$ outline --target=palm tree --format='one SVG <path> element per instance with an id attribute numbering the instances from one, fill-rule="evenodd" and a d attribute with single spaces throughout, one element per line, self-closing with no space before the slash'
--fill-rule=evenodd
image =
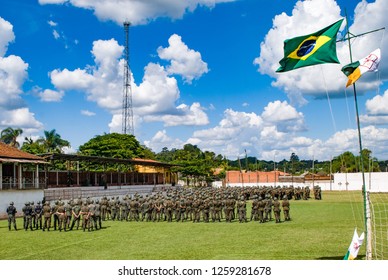
<path id="1" fill-rule="evenodd" d="M 62 139 L 60 135 L 58 133 L 57 134 L 55 129 L 50 130 L 52 131 L 44 131 L 44 138 L 39 139 L 43 144 L 47 152 L 56 152 L 61 153 L 61 149 L 64 147 L 69 147 L 70 145 L 69 141 Z"/>
<path id="2" fill-rule="evenodd" d="M 21 135 L 23 132 L 23 130 L 19 128 L 15 129 L 9 127 L 1 131 L 1 141 L 14 147 L 19 148 L 20 145 L 18 141 L 17 142 L 17 137 Z"/>
<path id="3" fill-rule="evenodd" d="M 29 138 L 27 137 L 26 136 L 24 140 L 26 141 L 22 144 L 26 144 L 25 143 L 30 145 L 34 143 L 34 141 L 30 136 Z"/>

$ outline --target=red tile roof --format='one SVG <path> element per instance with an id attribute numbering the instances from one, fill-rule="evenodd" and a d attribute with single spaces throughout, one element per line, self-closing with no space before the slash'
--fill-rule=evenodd
<path id="1" fill-rule="evenodd" d="M 25 160 L 30 161 L 44 161 L 44 159 L 38 156 L 22 151 L 16 148 L 10 146 L 2 142 L 0 142 L 0 161 L 7 161 L 7 159 Z"/>

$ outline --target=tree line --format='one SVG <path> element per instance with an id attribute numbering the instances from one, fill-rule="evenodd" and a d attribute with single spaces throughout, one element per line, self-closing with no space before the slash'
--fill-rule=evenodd
<path id="1" fill-rule="evenodd" d="M 186 144 L 180 149 L 164 147 L 158 154 L 142 144 L 132 135 L 113 133 L 105 134 L 94 137 L 79 147 L 77 154 L 84 155 L 125 159 L 135 158 L 152 159 L 173 164 L 172 171 L 180 173 L 180 179 L 186 180 L 187 185 L 207 185 L 213 181 L 225 178 L 226 171 L 230 170 L 251 171 L 279 171 L 291 174 L 298 175 L 307 172 L 323 175 L 340 172 L 361 172 L 361 157 L 347 151 L 333 158 L 329 161 L 307 160 L 300 160 L 296 153 L 291 153 L 290 158 L 276 162 L 263 160 L 251 156 L 235 160 L 230 160 L 223 156 L 210 151 L 203 151 L 195 145 Z M 39 155 L 47 153 L 63 153 L 65 147 L 70 148 L 70 142 L 64 139 L 53 129 L 49 131 L 44 131 L 43 136 L 34 140 L 25 136 L 24 141 L 21 145 L 18 140 L 23 133 L 23 129 L 7 127 L 1 131 L 0 141 L 27 152 Z M 371 155 L 371 150 L 366 149 L 362 150 L 364 171 L 373 172 L 388 171 L 388 161 L 379 161 Z M 116 170 L 121 167 L 117 164 L 87 166 L 95 170 L 101 169 L 108 170 Z M 71 167 L 65 162 L 55 164 L 52 168 L 67 170 Z M 83 162 L 79 168 L 87 168 Z"/>

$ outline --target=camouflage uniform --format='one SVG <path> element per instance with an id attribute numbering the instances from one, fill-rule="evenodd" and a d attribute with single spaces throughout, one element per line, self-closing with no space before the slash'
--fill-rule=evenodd
<path id="1" fill-rule="evenodd" d="M 250 220 L 258 221 L 258 206 L 259 202 L 257 198 L 257 195 L 253 195 L 252 206 L 251 211 L 251 215 Z"/>
<path id="2" fill-rule="evenodd" d="M 314 186 L 314 195 L 316 200 L 320 200 L 322 199 L 321 194 L 321 188 L 318 186 Z"/>
<path id="3" fill-rule="evenodd" d="M 25 212 L 24 211 L 25 217 L 25 230 L 27 231 L 28 228 L 30 228 L 30 230 L 33 230 L 32 219 L 33 209 L 30 203 L 26 203 Z"/>
<path id="4" fill-rule="evenodd" d="M 96 230 L 97 230 L 102 228 L 101 217 L 101 206 L 98 199 L 97 201 L 96 199 L 95 208 L 94 216 L 95 220 L 95 226 Z"/>
<path id="5" fill-rule="evenodd" d="M 124 198 L 122 202 L 120 203 L 121 217 L 121 221 L 125 220 L 128 221 L 129 209 L 128 205 L 127 198 Z"/>
<path id="6" fill-rule="evenodd" d="M 221 222 L 222 214 L 222 201 L 221 201 L 219 196 L 217 196 L 214 202 L 214 208 L 215 216 L 215 220 Z"/>
<path id="7" fill-rule="evenodd" d="M 89 210 L 89 229 L 92 230 L 97 228 L 95 213 L 96 211 L 96 205 L 95 205 L 93 200 L 88 201 L 90 202 L 88 206 Z"/>
<path id="8" fill-rule="evenodd" d="M 81 208 L 81 212 L 80 213 L 82 217 L 82 226 L 84 232 L 87 228 L 89 232 L 90 230 L 89 212 L 89 206 L 88 208 L 87 202 L 84 202 Z"/>
<path id="9" fill-rule="evenodd" d="M 114 220 L 116 219 L 116 215 L 117 211 L 116 206 L 116 200 L 115 202 L 114 198 L 113 196 L 110 202 L 109 201 L 110 217 L 113 221 Z"/>
<path id="10" fill-rule="evenodd" d="M 43 209 L 41 205 L 40 201 L 38 201 L 37 204 L 34 209 L 35 217 L 36 221 L 35 225 L 35 229 L 42 229 L 42 219 Z"/>
<path id="11" fill-rule="evenodd" d="M 106 196 L 105 196 L 101 199 L 100 203 L 101 207 L 101 216 L 103 221 L 105 221 L 107 218 L 107 208 L 108 202 Z"/>
<path id="12" fill-rule="evenodd" d="M 17 230 L 16 221 L 15 214 L 16 216 L 17 211 L 15 207 L 13 202 L 12 201 L 8 207 L 7 207 L 6 211 L 8 215 L 8 227 L 10 231 L 11 229 L 11 224 L 15 225 L 14 226 L 14 229 Z"/>
<path id="13" fill-rule="evenodd" d="M 225 210 L 226 208 L 226 220 L 227 222 L 231 222 L 233 219 L 234 213 L 235 201 L 232 195 L 231 195 L 230 194 L 229 199 L 226 200 Z"/>
<path id="14" fill-rule="evenodd" d="M 266 197 L 264 211 L 264 220 L 266 221 L 270 221 L 272 218 L 272 197 L 271 199 L 270 195 L 267 195 Z"/>
<path id="15" fill-rule="evenodd" d="M 276 222 L 276 223 L 280 223 L 280 211 L 281 213 L 280 207 L 280 203 L 276 196 L 274 199 L 273 206 L 273 210 Z"/>
<path id="16" fill-rule="evenodd" d="M 304 195 L 303 199 L 306 200 L 308 200 L 310 197 L 310 189 L 307 185 L 304 189 Z"/>
<path id="17" fill-rule="evenodd" d="M 196 222 L 200 222 L 200 213 L 201 209 L 200 211 L 201 201 L 200 202 L 199 198 L 195 198 L 192 205 L 192 210 L 194 215 L 193 220 L 194 224 Z"/>
<path id="18" fill-rule="evenodd" d="M 141 219 L 143 222 L 145 218 L 147 222 L 148 221 L 151 220 L 148 218 L 150 218 L 148 214 L 149 213 L 150 205 L 149 200 L 147 197 L 142 204 L 141 207 L 142 217 Z"/>
<path id="19" fill-rule="evenodd" d="M 166 216 L 167 222 L 172 222 L 172 215 L 173 207 L 172 202 L 170 198 L 167 198 L 166 203 L 165 201 L 165 206 Z M 157 203 L 156 205 L 156 209 L 158 207 Z"/>
<path id="20" fill-rule="evenodd" d="M 65 207 L 63 202 L 59 202 L 59 204 L 57 210 L 55 214 L 58 216 L 59 224 L 59 231 L 62 231 L 62 228 L 65 232 L 66 230 L 66 216 Z"/>
<path id="21" fill-rule="evenodd" d="M 129 221 L 131 221 L 135 219 L 135 212 L 134 214 L 135 208 L 135 201 L 132 197 L 132 199 L 130 199 L 128 203 L 129 205 Z"/>
<path id="22" fill-rule="evenodd" d="M 246 215 L 246 202 L 244 196 L 241 196 L 240 200 L 237 202 L 237 206 L 239 217 L 239 221 L 240 223 L 245 222 L 247 222 Z"/>
<path id="23" fill-rule="evenodd" d="M 56 215 L 59 206 L 58 203 L 60 202 L 56 201 L 51 210 L 51 211 L 53 214 L 54 225 L 53 226 L 55 231 L 57 228 L 57 226 L 59 222 L 59 218 L 57 214 Z"/>
<path id="24" fill-rule="evenodd" d="M 43 216 L 44 218 L 43 229 L 41 230 L 45 231 L 46 227 L 49 232 L 51 225 L 51 218 L 52 214 L 50 205 L 48 201 L 46 201 L 44 206 L 43 207 Z"/>
<path id="25" fill-rule="evenodd" d="M 186 220 L 185 211 L 186 213 L 186 201 L 182 198 L 177 204 L 177 216 L 176 221 L 182 221 Z"/>
<path id="26" fill-rule="evenodd" d="M 264 215 L 265 202 L 262 198 L 261 195 L 258 200 L 258 211 L 259 219 L 260 223 L 261 223 L 265 222 Z"/>
<path id="27" fill-rule="evenodd" d="M 79 229 L 79 225 L 81 218 L 81 213 L 80 215 L 81 209 L 81 205 L 79 204 L 75 204 L 72 209 L 72 214 L 73 218 L 72 223 L 70 229 L 71 231 L 76 223 L 77 229 L 77 230 Z"/>
<path id="28" fill-rule="evenodd" d="M 210 200 L 211 199 L 207 198 L 203 201 L 202 208 L 202 214 L 204 222 L 208 223 L 209 221 L 210 204 Z"/>
<path id="29" fill-rule="evenodd" d="M 36 226 L 36 222 L 35 207 L 33 200 L 30 204 L 31 209 L 32 207 L 32 211 L 31 218 L 32 222 L 31 222 L 34 229 Z"/>
<path id="30" fill-rule="evenodd" d="M 190 195 L 186 200 L 186 219 L 192 221 L 193 219 L 192 206 L 193 200 L 192 202 L 192 198 Z"/>
<path id="31" fill-rule="evenodd" d="M 152 221 L 160 221 L 162 217 L 162 212 L 164 209 L 164 203 L 162 199 L 161 198 L 157 198 L 154 207 L 154 220 Z M 169 202 L 170 210 L 169 212 L 171 221 L 172 219 L 173 206 L 172 201 Z M 167 219 L 168 221 L 168 216 Z"/>
<path id="32" fill-rule="evenodd" d="M 72 207 L 69 202 L 67 204 L 66 202 L 65 209 L 65 217 L 66 215 L 65 222 L 65 229 L 70 229 L 72 214 Z"/>
<path id="33" fill-rule="evenodd" d="M 283 212 L 285 220 L 285 221 L 289 221 L 290 219 L 289 210 L 290 212 L 290 204 L 288 199 L 286 195 L 285 197 L 284 195 L 282 203 Z"/>

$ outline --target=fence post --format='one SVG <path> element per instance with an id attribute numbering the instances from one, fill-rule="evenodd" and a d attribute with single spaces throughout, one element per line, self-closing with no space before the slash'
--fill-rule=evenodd
<path id="1" fill-rule="evenodd" d="M 37 188 L 38 190 L 39 186 L 39 164 L 36 164 L 36 168 L 35 181 L 35 188 Z"/>

